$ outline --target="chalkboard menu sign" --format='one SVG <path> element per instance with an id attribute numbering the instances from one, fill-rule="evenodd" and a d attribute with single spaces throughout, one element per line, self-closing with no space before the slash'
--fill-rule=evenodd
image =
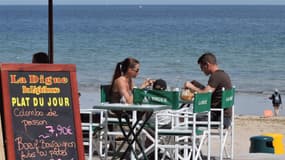
<path id="1" fill-rule="evenodd" d="M 69 64 L 1 64 L 1 79 L 3 103 L 4 119 L 5 149 L 8 160 L 29 160 L 33 159 L 54 160 L 84 160 L 80 115 L 77 86 L 75 65 Z"/>

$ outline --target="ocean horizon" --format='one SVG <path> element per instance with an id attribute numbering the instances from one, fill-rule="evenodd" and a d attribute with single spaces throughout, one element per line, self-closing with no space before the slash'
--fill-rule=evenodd
<path id="1" fill-rule="evenodd" d="M 138 86 L 145 78 L 159 79 L 165 79 L 169 87 L 182 87 L 185 80 L 196 80 L 206 85 L 208 78 L 201 72 L 197 62 L 198 57 L 205 52 L 212 52 L 217 56 L 219 67 L 228 73 L 237 89 L 238 93 L 259 95 L 265 97 L 271 94 L 276 87 L 281 93 L 285 94 L 285 76 L 284 63 L 285 41 L 285 5 L 141 5 L 54 5 L 54 64 L 69 63 L 76 64 L 79 91 L 83 93 L 99 92 L 99 85 L 110 83 L 116 63 L 127 57 L 133 57 L 139 60 L 141 64 L 140 75 L 134 80 Z M 48 15 L 47 6 L 43 5 L 1 5 L 0 10 L 0 43 L 1 63 L 30 63 L 33 53 L 41 51 L 48 52 Z"/>

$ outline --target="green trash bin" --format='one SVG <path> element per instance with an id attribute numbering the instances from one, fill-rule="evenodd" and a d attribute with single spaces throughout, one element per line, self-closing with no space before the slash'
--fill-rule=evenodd
<path id="1" fill-rule="evenodd" d="M 255 137 L 251 137 L 250 140 L 251 144 L 250 145 L 250 153 L 270 153 L 274 154 L 273 140 L 273 138 L 268 136 L 253 136 Z"/>

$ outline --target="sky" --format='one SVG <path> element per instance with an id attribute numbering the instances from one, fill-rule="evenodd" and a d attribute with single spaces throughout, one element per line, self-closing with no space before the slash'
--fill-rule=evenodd
<path id="1" fill-rule="evenodd" d="M 53 0 L 54 5 L 59 4 L 245 4 L 250 5 L 255 4 L 259 5 L 266 4 L 281 5 L 285 5 L 285 0 Z M 13 5 L 24 4 L 28 5 L 33 4 L 39 4 L 43 5 L 48 4 L 48 0 L 0 0 L 0 5 L 4 5 L 11 4 Z"/>

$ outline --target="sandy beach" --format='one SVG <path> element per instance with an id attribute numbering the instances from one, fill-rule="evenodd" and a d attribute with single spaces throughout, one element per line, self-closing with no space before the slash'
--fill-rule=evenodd
<path id="1" fill-rule="evenodd" d="M 235 155 L 235 159 L 239 160 L 256 159 L 269 160 L 278 159 L 283 160 L 285 159 L 285 155 L 266 154 L 258 153 L 249 153 L 250 141 L 250 137 L 255 136 L 262 135 L 266 133 L 278 133 L 283 135 L 284 136 L 285 132 L 285 117 L 275 117 L 265 118 L 261 116 L 236 116 L 235 121 L 235 150 L 234 148 Z M 285 140 L 283 136 L 283 147 L 285 143 Z"/>

